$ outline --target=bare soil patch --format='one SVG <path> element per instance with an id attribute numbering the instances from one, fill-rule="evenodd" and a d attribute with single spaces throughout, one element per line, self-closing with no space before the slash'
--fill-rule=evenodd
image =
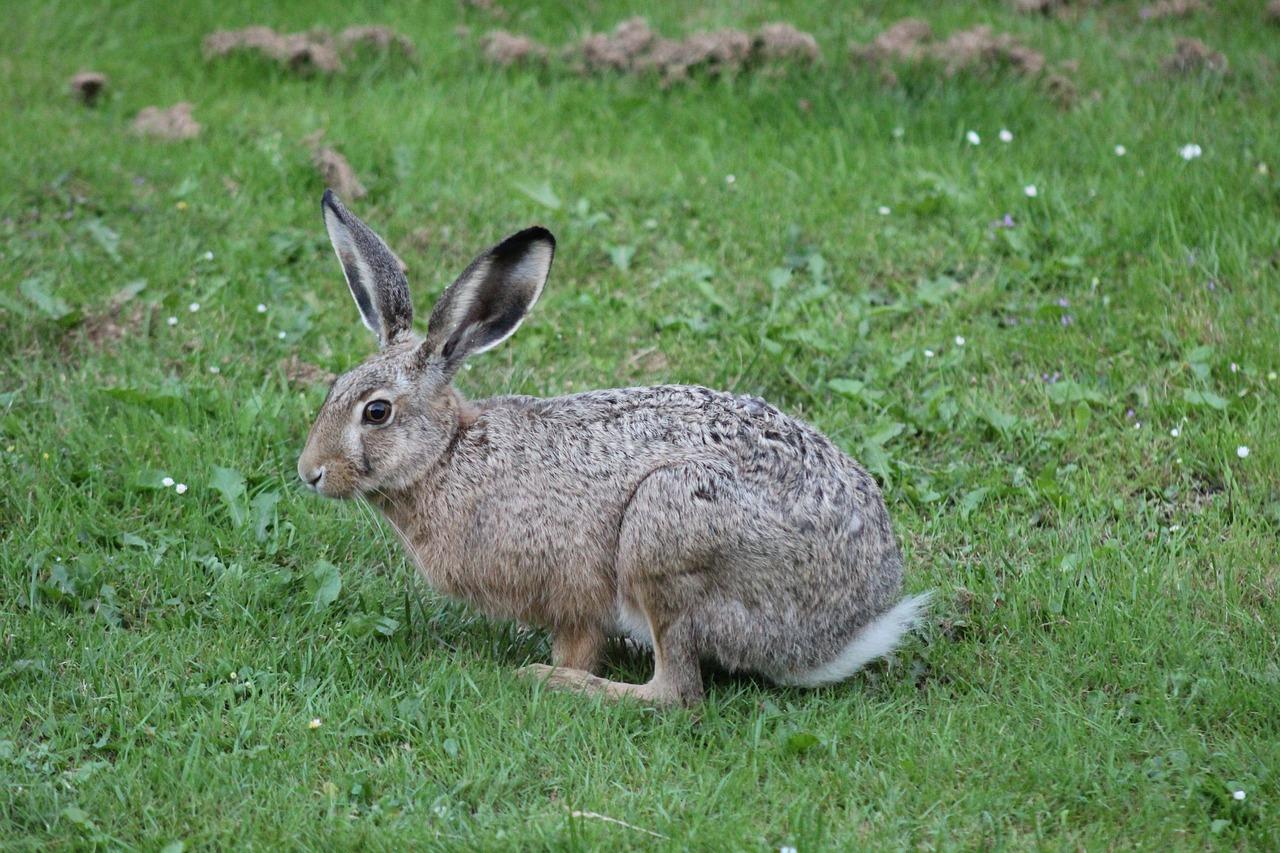
<path id="1" fill-rule="evenodd" d="M 334 373 L 311 363 L 304 361 L 294 354 L 280 361 L 277 366 L 290 386 L 302 388 L 318 385 L 327 385 L 333 382 L 336 377 Z"/>
<path id="2" fill-rule="evenodd" d="M 485 58 L 492 63 L 507 66 L 530 61 L 543 61 L 557 53 L 579 74 L 615 73 L 657 76 L 664 86 L 701 74 L 709 76 L 738 72 L 751 66 L 793 63 L 815 63 L 821 59 L 821 51 L 815 38 L 785 22 L 768 23 L 753 33 L 732 29 L 698 32 L 676 39 L 666 37 L 651 28 L 643 17 L 633 17 L 621 22 L 609 33 L 592 33 L 555 51 L 527 37 L 502 30 L 490 32 L 481 43 Z"/>
<path id="3" fill-rule="evenodd" d="M 504 30 L 494 30 L 485 35 L 480 42 L 485 59 L 491 63 L 506 67 L 520 64 L 544 62 L 550 56 L 546 46 L 529 37 L 512 33 Z"/>
<path id="4" fill-rule="evenodd" d="M 1024 77 L 1038 77 L 1046 69 L 1046 59 L 1042 53 L 1024 44 L 1011 34 L 995 32 L 990 26 L 982 25 L 954 32 L 945 39 L 937 39 L 928 23 L 920 19 L 908 18 L 895 23 L 866 44 L 854 43 L 850 45 L 850 52 L 855 61 L 878 69 L 889 84 L 899 82 L 893 66 L 930 64 L 940 66 L 947 77 L 963 73 L 992 74 L 1007 70 Z M 1057 81 L 1058 88 L 1065 88 L 1064 81 Z"/>
<path id="5" fill-rule="evenodd" d="M 342 199 L 360 199 L 367 195 L 367 190 L 361 182 L 347 159 L 334 148 L 323 143 L 323 131 L 318 131 L 305 138 L 303 142 L 311 151 L 313 164 L 321 176 L 327 187 L 333 189 Z"/>
<path id="6" fill-rule="evenodd" d="M 334 74 L 344 70 L 343 56 L 349 57 L 360 48 L 371 48 L 384 52 L 396 50 L 412 61 L 416 58 L 416 49 L 411 39 L 387 27 L 372 25 L 358 25 L 346 28 L 336 35 L 322 29 L 291 33 L 279 33 L 267 26 L 252 26 L 236 30 L 225 30 L 212 32 L 203 40 L 203 54 L 207 61 L 238 53 L 256 53 L 292 72 L 302 74 Z"/>
<path id="7" fill-rule="evenodd" d="M 339 49 L 345 53 L 351 53 L 363 47 L 371 47 L 381 52 L 396 50 L 409 60 L 417 60 L 416 48 L 412 40 L 406 36 L 385 26 L 375 25 L 359 25 L 346 28 L 337 37 Z"/>
<path id="8" fill-rule="evenodd" d="M 128 337 L 135 337 L 141 330 L 146 320 L 146 306 L 135 298 L 141 287 L 128 286 L 115 293 L 103 309 L 84 315 L 79 328 L 81 339 L 96 349 L 109 349 Z"/>
<path id="9" fill-rule="evenodd" d="M 1200 0 L 1159 0 L 1161 1 L 1142 7 L 1139 11 L 1139 18 L 1144 21 L 1153 21 L 1186 18 L 1206 10 L 1206 5 Z"/>
<path id="10" fill-rule="evenodd" d="M 484 13 L 496 20 L 506 20 L 509 16 L 508 10 L 493 0 L 461 0 L 461 4 L 464 8 L 473 9 Z"/>
<path id="11" fill-rule="evenodd" d="M 193 117 L 193 105 L 188 102 L 180 102 L 164 110 L 154 106 L 146 107 L 139 112 L 132 123 L 132 130 L 136 134 L 166 141 L 177 141 L 195 138 L 200 134 L 202 127 Z"/>
<path id="12" fill-rule="evenodd" d="M 1224 74 L 1228 68 L 1228 60 L 1223 54 L 1214 50 L 1197 38 L 1179 38 L 1176 43 L 1174 52 L 1162 62 L 1162 69 L 1168 76 L 1179 76 L 1207 71 Z"/>

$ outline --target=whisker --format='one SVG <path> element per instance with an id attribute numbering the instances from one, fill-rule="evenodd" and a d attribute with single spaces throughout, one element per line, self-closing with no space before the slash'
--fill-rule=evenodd
<path id="1" fill-rule="evenodd" d="M 380 522 L 379 517 L 380 513 L 376 512 L 367 499 L 362 496 L 356 501 L 363 512 L 377 530 L 387 556 L 388 566 L 395 560 L 394 548 L 390 543 L 385 528 Z M 390 519 L 385 519 L 394 526 Z"/>

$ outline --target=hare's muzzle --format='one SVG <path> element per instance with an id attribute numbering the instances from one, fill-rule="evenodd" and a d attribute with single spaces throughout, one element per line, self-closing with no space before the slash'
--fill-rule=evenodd
<path id="1" fill-rule="evenodd" d="M 298 465 L 298 473 L 300 478 L 307 486 L 316 491 L 320 491 L 325 473 L 325 466 L 313 467 L 304 464 L 304 460 L 300 459 Z"/>

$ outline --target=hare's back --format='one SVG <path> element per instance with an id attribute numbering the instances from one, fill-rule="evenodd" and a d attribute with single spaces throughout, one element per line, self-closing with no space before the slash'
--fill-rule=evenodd
<path id="1" fill-rule="evenodd" d="M 648 465 L 665 464 L 664 453 L 674 461 L 683 458 L 715 458 L 730 464 L 741 484 L 758 499 L 785 510 L 788 514 L 843 513 L 852 508 L 878 515 L 883 505 L 879 490 L 871 476 L 811 425 L 785 414 L 758 397 L 731 394 L 697 386 L 665 385 L 592 391 L 538 402 L 578 440 L 610 444 L 614 452 Z"/>

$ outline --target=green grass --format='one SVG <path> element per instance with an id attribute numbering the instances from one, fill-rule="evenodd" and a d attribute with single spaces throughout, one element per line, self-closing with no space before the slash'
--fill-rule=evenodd
<path id="1" fill-rule="evenodd" d="M 716 3 L 693 15 L 674 4 L 648 14 L 666 32 L 787 19 L 819 37 L 825 66 L 658 90 L 651 80 L 580 78 L 563 69 L 492 71 L 454 26 L 493 27 L 483 12 L 441 4 L 233 3 L 12 4 L 0 33 L 0 767 L 0 848 L 193 847 L 764 848 L 1280 847 L 1280 269 L 1280 118 L 1275 43 L 1256 2 L 1226 2 L 1190 21 L 1137 25 L 1136 3 L 1109 3 L 1066 19 L 1017 15 L 999 3 Z M 325 240 L 304 136 L 318 129 L 348 156 L 372 192 L 353 206 L 407 261 L 420 313 L 480 247 L 536 221 L 561 240 L 553 279 L 529 323 L 460 378 L 465 393 L 554 393 L 630 383 L 692 382 L 760 395 L 821 427 L 881 477 L 908 561 L 908 590 L 939 590 L 933 621 L 892 660 L 836 687 L 807 692 L 717 676 L 701 709 L 665 713 L 544 692 L 512 677 L 517 666 L 549 656 L 545 637 L 483 619 L 417 584 L 389 530 L 360 504 L 322 502 L 297 488 L 293 464 L 324 389 L 290 387 L 278 365 L 291 354 L 340 372 L 372 349 Z M 913 13 L 943 32 L 987 21 L 1060 59 L 1079 59 L 1080 104 L 1060 112 L 1033 83 L 905 71 L 896 90 L 846 63 L 843 47 Z M 212 28 L 260 23 L 293 29 L 374 21 L 392 24 L 419 43 L 420 65 L 372 58 L 334 79 L 299 79 L 247 59 L 204 65 L 198 42 Z M 504 24 L 555 44 L 613 25 L 635 5 L 534 3 Z M 130 136 L 127 124 L 142 106 L 191 100 L 206 131 L 197 141 L 164 145 Z M 1229 76 L 1167 80 L 1157 68 L 1177 34 L 1198 35 L 1230 58 Z M 64 96 L 65 77 L 83 67 L 110 74 L 110 97 L 89 111 Z M 113 294 L 138 281 L 121 341 L 95 341 Z M 618 652 L 614 674 L 647 678 L 645 658 Z M 584 817 L 571 809 L 604 814 L 664 836 Z"/>

